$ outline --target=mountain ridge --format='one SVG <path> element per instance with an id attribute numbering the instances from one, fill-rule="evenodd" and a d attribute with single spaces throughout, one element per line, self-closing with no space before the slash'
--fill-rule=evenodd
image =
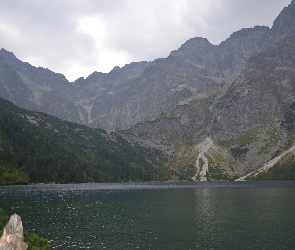
<path id="1" fill-rule="evenodd" d="M 102 128 L 108 131 L 118 131 L 131 141 L 159 149 L 169 157 L 172 169 L 179 172 L 179 176 L 196 176 L 200 173 L 194 173 L 196 166 L 202 166 L 200 162 L 196 164 L 199 153 L 198 145 L 209 139 L 213 141 L 213 146 L 204 153 L 204 158 L 208 159 L 209 171 L 216 178 L 232 178 L 246 174 L 257 169 L 277 155 L 290 148 L 295 136 L 293 126 L 295 120 L 293 116 L 295 99 L 295 64 L 293 56 L 295 52 L 295 0 L 284 8 L 274 21 L 272 27 L 256 26 L 239 30 L 218 45 L 213 45 L 205 38 L 196 37 L 188 40 L 176 50 L 171 52 L 167 58 L 157 59 L 151 62 L 138 62 L 115 68 L 108 73 L 94 72 L 86 78 L 80 78 L 70 84 L 62 75 L 53 73 L 49 70 L 31 66 L 27 63 L 23 63 L 11 53 L 0 50 L 0 97 L 9 100 L 22 107 L 36 111 L 41 111 L 71 122 L 84 124 L 93 128 Z"/>

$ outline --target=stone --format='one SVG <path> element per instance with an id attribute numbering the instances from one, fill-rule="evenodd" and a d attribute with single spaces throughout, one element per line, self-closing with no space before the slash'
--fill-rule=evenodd
<path id="1" fill-rule="evenodd" d="M 23 231 L 23 227 L 21 219 L 21 217 L 16 214 L 15 214 L 11 216 L 9 221 L 7 225 L 6 225 L 4 229 L 3 234 L 0 240 L 0 250 L 27 250 L 28 246 L 27 245 L 24 241 Z"/>

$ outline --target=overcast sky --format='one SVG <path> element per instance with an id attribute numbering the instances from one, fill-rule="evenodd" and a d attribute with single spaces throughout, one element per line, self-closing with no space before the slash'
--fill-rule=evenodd
<path id="1" fill-rule="evenodd" d="M 65 75 L 69 81 L 73 81 L 79 77 L 86 77 L 94 71 L 108 72 L 115 66 L 123 66 L 128 63 L 136 61 L 151 61 L 160 57 L 167 57 L 171 51 L 176 49 L 188 39 L 194 37 L 206 37 L 212 44 L 217 44 L 229 37 L 231 33 L 242 28 L 248 28 L 257 25 L 265 25 L 271 27 L 274 20 L 283 8 L 289 5 L 292 0 L 24 0 L 0 0 L 0 47 L 12 52 L 20 59 L 36 66 L 41 66 Z"/>

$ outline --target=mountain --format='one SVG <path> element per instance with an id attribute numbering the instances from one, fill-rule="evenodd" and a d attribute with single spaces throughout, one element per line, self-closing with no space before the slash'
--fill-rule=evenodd
<path id="1" fill-rule="evenodd" d="M 249 178 L 261 178 L 261 170 L 267 171 L 270 164 L 272 171 L 280 167 L 292 166 L 294 137 L 295 109 L 295 66 L 294 50 L 295 42 L 295 1 L 282 10 L 271 28 L 263 26 L 240 29 L 219 45 L 213 45 L 207 39 L 198 37 L 190 39 L 166 58 L 158 59 L 152 62 L 140 62 L 128 64 L 121 68 L 116 67 L 108 74 L 95 72 L 85 79 L 81 77 L 74 82 L 69 82 L 60 74 L 56 74 L 47 69 L 34 67 L 17 59 L 13 54 L 2 49 L 0 53 L 0 96 L 19 106 L 35 111 L 41 111 L 69 121 L 86 125 L 93 128 L 102 128 L 110 132 L 117 131 L 131 142 L 160 150 L 169 158 L 168 168 L 170 179 L 180 180 L 191 178 L 196 180 L 235 179 L 253 172 Z M 295 178 L 295 169 L 288 171 L 288 178 Z"/>
<path id="2" fill-rule="evenodd" d="M 86 79 L 81 78 L 70 84 L 63 75 L 54 73 L 48 69 L 40 67 L 37 68 L 21 61 L 16 58 L 13 53 L 0 49 L 0 74 L 1 78 L 0 91 L 0 97 L 10 101 L 19 106 L 30 110 L 41 111 L 72 122 L 84 124 L 94 127 L 98 127 L 98 114 L 94 113 L 98 110 L 101 112 L 108 112 L 108 105 L 115 97 L 113 96 L 114 90 L 119 91 L 123 91 L 124 85 L 128 85 L 131 80 L 139 76 L 145 68 L 153 63 L 142 62 L 140 63 L 133 63 L 125 66 L 123 70 L 118 67 L 108 74 L 95 72 Z M 107 129 L 113 132 L 115 129 Z M 100 126 L 103 128 L 108 128 L 105 126 Z"/>
<path id="3" fill-rule="evenodd" d="M 66 183 L 73 182 L 114 182 L 131 180 L 136 181 L 159 180 L 159 173 L 158 168 L 164 165 L 165 161 L 164 155 L 159 151 L 150 148 L 146 148 L 129 142 L 117 133 L 108 133 L 101 129 L 93 129 L 80 125 L 64 121 L 49 115 L 43 113 L 33 112 L 19 108 L 6 100 L 0 99 L 0 183 L 5 183 L 46 182 Z M 13 175 L 17 175 L 18 181 L 14 179 Z"/>
<path id="4" fill-rule="evenodd" d="M 1 73 L 2 82 L 0 91 L 1 97 L 11 101 L 17 105 L 32 110 L 41 111 L 69 121 L 80 123 L 93 127 L 100 127 L 112 131 L 127 129 L 140 122 L 159 118 L 162 112 L 176 107 L 177 103 L 189 98 L 198 99 L 206 97 L 208 91 L 212 92 L 220 90 L 220 84 L 236 75 L 245 63 L 246 59 L 257 51 L 262 44 L 261 40 L 265 40 L 269 32 L 268 27 L 256 27 L 252 29 L 243 29 L 218 46 L 211 45 L 207 39 L 199 38 L 190 39 L 176 51 L 172 52 L 168 58 L 155 60 L 154 62 L 148 62 L 132 63 L 121 68 L 116 67 L 108 74 L 95 72 L 85 79 L 81 78 L 70 84 L 62 75 L 54 73 L 47 69 L 36 68 L 15 58 L 13 54 L 2 49 L 0 53 Z"/>

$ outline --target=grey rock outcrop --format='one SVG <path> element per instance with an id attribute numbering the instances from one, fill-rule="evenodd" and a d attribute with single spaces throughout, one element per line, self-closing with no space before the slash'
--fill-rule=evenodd
<path id="1" fill-rule="evenodd" d="M 295 17 L 294 19 L 295 11 L 295 1 L 293 0 L 292 0 L 291 4 L 290 4 L 282 10 L 278 17 L 275 20 L 273 24 L 272 30 L 273 36 L 277 39 L 278 39 L 292 32 L 295 32 Z"/>
<path id="2" fill-rule="evenodd" d="M 218 45 L 212 45 L 207 39 L 198 37 L 190 39 L 177 50 L 172 52 L 167 58 L 159 59 L 152 62 L 140 62 L 128 64 L 121 68 L 116 66 L 109 74 L 95 72 L 85 79 L 81 77 L 72 83 L 68 82 L 64 76 L 53 72 L 47 69 L 34 67 L 17 59 L 13 54 L 1 49 L 0 54 L 0 97 L 11 101 L 17 105 L 31 110 L 44 112 L 72 122 L 80 123 L 92 127 L 98 127 L 111 131 L 116 131 L 124 129 L 129 129 L 138 123 L 149 120 L 159 119 L 163 112 L 170 112 L 178 107 L 179 103 L 187 101 L 198 106 L 198 100 L 209 102 L 223 93 L 226 86 L 231 84 L 243 71 L 247 66 L 249 59 L 280 40 L 295 29 L 295 4 L 293 0 L 290 5 L 284 9 L 276 19 L 271 29 L 263 26 L 256 26 L 252 28 L 245 28 L 233 33 L 228 39 Z"/>
<path id="3" fill-rule="evenodd" d="M 295 63 L 294 59 L 295 49 L 295 34 L 284 37 L 279 43 L 277 43 L 254 56 L 249 60 L 246 68 L 231 85 L 225 94 L 214 107 L 214 115 L 215 123 L 212 124 L 211 130 L 215 133 L 218 138 L 229 139 L 235 138 L 240 134 L 254 127 L 265 126 L 276 121 L 282 121 L 287 109 L 295 100 L 295 89 L 294 85 L 295 79 Z M 217 132 L 224 131 L 224 133 Z"/>
<path id="4" fill-rule="evenodd" d="M 16 214 L 15 214 L 11 216 L 9 221 L 7 225 L 6 225 L 4 229 L 3 234 L 0 240 L 0 250 L 27 250 L 28 247 L 26 243 L 24 242 L 23 229 L 21 218 Z"/>

